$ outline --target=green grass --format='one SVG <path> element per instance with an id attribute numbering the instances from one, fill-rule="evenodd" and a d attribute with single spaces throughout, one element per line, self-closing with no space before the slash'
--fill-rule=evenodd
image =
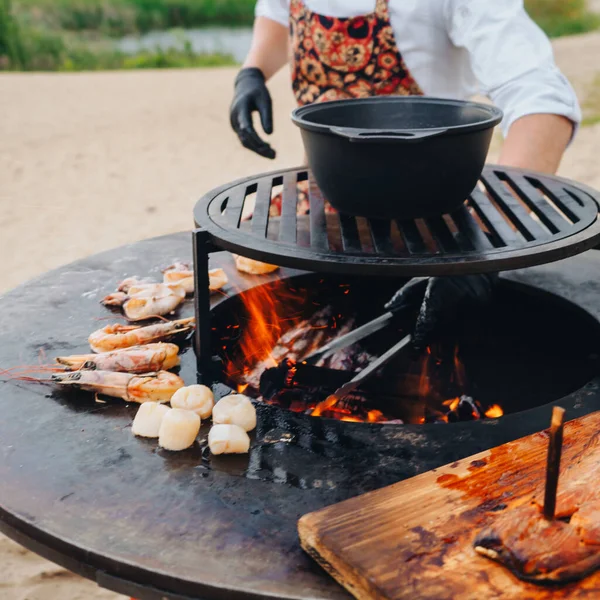
<path id="1" fill-rule="evenodd" d="M 557 37 L 584 33 L 600 28 L 600 16 L 589 11 L 586 0 L 525 0 L 526 9 L 530 15 L 550 37 Z"/>
<path id="2" fill-rule="evenodd" d="M 69 31 L 99 31 L 107 35 L 120 36 L 129 33 L 142 33 L 154 29 L 162 30 L 177 27 L 186 28 L 213 25 L 250 25 L 253 20 L 255 0 L 13 0 L 15 13 L 21 21 L 37 26 L 56 30 L 61 29 Z"/>
<path id="3" fill-rule="evenodd" d="M 219 54 L 195 54 L 188 41 L 182 50 L 161 50 L 143 51 L 133 55 L 128 55 L 101 41 L 89 41 L 76 37 L 53 35 L 36 30 L 25 30 L 23 37 L 23 44 L 25 60 L 21 68 L 30 71 L 83 71 L 152 68 L 182 68 L 226 66 L 236 64 L 231 56 Z"/>
<path id="4" fill-rule="evenodd" d="M 10 0 L 0 0 L 0 70 L 51 71 L 70 71 L 93 70 L 149 68 L 177 68 L 222 66 L 236 64 L 231 56 L 220 54 L 196 54 L 188 41 L 184 42 L 182 49 L 143 51 L 133 55 L 128 55 L 116 49 L 114 41 L 98 32 L 72 32 L 59 29 L 54 31 L 48 23 L 44 26 L 33 19 L 17 19 L 11 11 Z"/>

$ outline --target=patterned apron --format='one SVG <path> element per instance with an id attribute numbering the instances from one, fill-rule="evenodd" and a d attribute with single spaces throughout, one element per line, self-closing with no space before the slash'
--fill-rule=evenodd
<path id="1" fill-rule="evenodd" d="M 348 18 L 335 18 L 317 14 L 307 9 L 301 0 L 291 0 L 290 11 L 290 31 L 293 56 L 292 87 L 299 105 L 346 98 L 360 98 L 382 95 L 423 95 L 422 91 L 410 73 L 397 46 L 389 17 L 388 0 L 377 0 L 374 13 L 363 16 Z"/>
<path id="2" fill-rule="evenodd" d="M 387 95 L 424 95 L 421 89 L 410 73 L 397 46 L 389 16 L 388 0 L 376 0 L 375 11 L 369 15 L 347 18 L 338 18 L 321 15 L 308 10 L 302 0 L 290 0 L 290 34 L 293 59 L 292 70 L 292 88 L 299 105 L 342 99 Z M 308 210 L 307 185 L 305 181 L 299 185 L 298 214 L 306 214 Z M 272 199 L 270 214 L 275 217 L 281 215 L 281 195 Z"/>

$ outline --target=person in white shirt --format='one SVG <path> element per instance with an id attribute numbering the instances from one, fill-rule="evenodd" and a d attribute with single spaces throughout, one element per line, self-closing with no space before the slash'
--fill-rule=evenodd
<path id="1" fill-rule="evenodd" d="M 293 89 L 299 104 L 343 98 L 398 94 L 425 94 L 429 96 L 466 99 L 478 93 L 488 96 L 505 114 L 502 126 L 505 140 L 499 163 L 554 174 L 582 116 L 574 90 L 555 64 L 549 40 L 527 14 L 521 0 L 257 0 L 252 47 L 236 80 L 235 92 L 230 114 L 232 126 L 244 146 L 266 157 L 274 158 L 275 152 L 257 133 L 252 125 L 251 112 L 259 111 L 264 131 L 269 135 L 273 129 L 271 99 L 265 83 L 291 59 Z"/>
<path id="2" fill-rule="evenodd" d="M 267 158 L 275 158 L 275 151 L 254 130 L 251 113 L 258 111 L 265 134 L 273 131 L 272 107 L 266 81 L 291 59 L 292 87 L 299 104 L 346 98 L 386 95 L 425 95 L 466 100 L 477 92 L 487 95 L 504 113 L 502 128 L 505 139 L 499 162 L 504 165 L 551 173 L 555 172 L 581 118 L 581 111 L 573 89 L 555 65 L 550 41 L 527 14 L 522 0 L 258 0 L 252 45 L 246 61 L 236 78 L 234 96 L 230 111 L 231 125 L 244 146 Z M 386 307 L 415 311 L 416 325 L 413 330 L 413 346 L 420 351 L 437 338 L 445 325 L 460 322 L 459 312 L 485 308 L 493 296 L 497 274 L 412 279 L 401 288 Z"/>

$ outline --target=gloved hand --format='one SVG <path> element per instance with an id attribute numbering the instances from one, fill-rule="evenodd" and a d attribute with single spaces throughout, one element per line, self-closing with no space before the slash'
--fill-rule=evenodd
<path id="1" fill-rule="evenodd" d="M 238 74 L 235 80 L 234 97 L 230 109 L 230 124 L 238 136 L 243 146 L 267 158 L 274 159 L 276 154 L 269 144 L 260 138 L 254 128 L 252 120 L 252 113 L 258 110 L 264 131 L 268 134 L 273 133 L 272 110 L 272 103 L 270 94 L 266 86 L 263 73 L 257 68 L 243 68 Z"/>
<path id="2" fill-rule="evenodd" d="M 415 350 L 421 351 L 431 344 L 441 332 L 460 318 L 461 314 L 483 309 L 491 301 L 498 277 L 497 273 L 450 277 L 414 278 L 404 285 L 384 307 L 393 313 L 408 310 L 419 310 L 415 327 L 412 333 L 412 343 Z"/>

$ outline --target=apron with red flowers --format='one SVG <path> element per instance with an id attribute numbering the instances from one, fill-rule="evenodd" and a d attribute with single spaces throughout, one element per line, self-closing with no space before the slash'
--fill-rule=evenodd
<path id="1" fill-rule="evenodd" d="M 290 0 L 290 30 L 292 53 L 292 86 L 298 105 L 350 98 L 359 98 L 382 95 L 423 95 L 422 91 L 408 69 L 397 46 L 389 15 L 388 0 L 377 0 L 374 12 L 364 16 L 345 18 L 338 18 L 321 15 L 310 11 L 301 0 Z M 298 214 L 307 213 L 308 203 L 305 190 L 299 190 Z M 280 215 L 280 197 L 274 198 L 271 208 L 271 215 Z"/>
<path id="2" fill-rule="evenodd" d="M 292 87 L 299 105 L 310 103 L 349 98 L 360 98 L 382 95 L 423 95 L 421 89 L 410 73 L 397 46 L 389 16 L 388 0 L 377 0 L 374 12 L 364 16 L 345 18 L 335 18 L 317 14 L 307 9 L 302 0 L 291 0 L 290 11 L 290 31 L 293 56 Z"/>

